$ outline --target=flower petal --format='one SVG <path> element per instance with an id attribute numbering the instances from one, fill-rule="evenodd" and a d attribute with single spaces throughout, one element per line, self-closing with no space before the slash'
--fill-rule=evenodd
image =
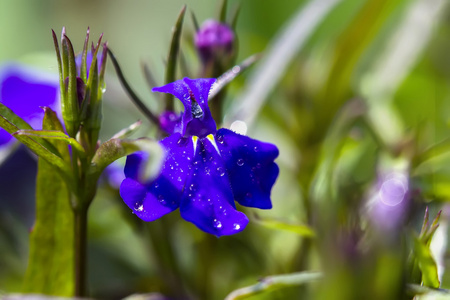
<path id="1" fill-rule="evenodd" d="M 218 236 L 235 234 L 243 230 L 248 223 L 248 219 L 245 214 L 236 210 L 233 197 L 228 178 L 225 171 L 225 166 L 219 154 L 208 138 L 198 140 L 190 177 L 188 177 L 180 205 L 181 216 L 186 220 L 195 224 L 197 227 L 206 232 Z"/>
<path id="2" fill-rule="evenodd" d="M 147 188 L 136 180 L 130 178 L 126 178 L 121 184 L 120 189 L 120 194 L 122 198 L 129 208 L 141 219 L 145 221 L 153 221 L 157 219 L 166 214 L 171 212 L 177 208 L 177 206 L 168 205 L 159 199 L 153 194 L 147 191 Z"/>
<path id="3" fill-rule="evenodd" d="M 59 98 L 58 94 L 59 90 L 59 82 L 56 74 L 48 74 L 37 71 L 29 67 L 23 65 L 11 63 L 3 66 L 0 72 L 0 101 L 7 106 L 27 122 L 35 129 L 40 129 L 42 126 L 42 120 L 45 112 L 39 107 L 44 106 L 48 106 L 60 115 Z M 5 133 L 3 129 L 0 129 L 1 133 L 0 145 L 6 143 L 11 139 L 10 135 Z"/>
<path id="4" fill-rule="evenodd" d="M 141 204 L 136 201 L 141 200 L 143 207 L 142 213 L 135 212 L 137 216 L 146 221 L 153 221 L 161 216 L 178 208 L 182 194 L 183 187 L 189 174 L 189 168 L 194 152 L 192 139 L 182 137 L 177 133 L 166 138 L 160 142 L 164 148 L 166 152 L 165 160 L 162 167 L 160 175 L 156 179 L 149 182 L 141 182 L 139 174 L 142 170 L 143 162 L 148 154 L 142 152 L 138 152 L 128 156 L 125 168 L 125 176 L 144 187 L 146 194 L 130 192 L 128 185 L 121 184 L 121 196 L 130 208 L 140 207 Z"/>
<path id="5" fill-rule="evenodd" d="M 258 141 L 236 133 L 230 130 L 222 128 L 216 133 L 216 141 L 222 157 L 225 163 L 235 200 L 242 205 L 264 209 L 268 209 L 272 207 L 270 196 L 271 189 L 277 178 L 279 171 L 278 166 L 274 163 L 274 159 L 278 156 L 278 150 L 275 145 Z"/>

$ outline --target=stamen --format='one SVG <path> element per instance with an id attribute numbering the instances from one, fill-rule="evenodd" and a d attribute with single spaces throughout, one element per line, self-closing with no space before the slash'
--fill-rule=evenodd
<path id="1" fill-rule="evenodd" d="M 198 118 L 196 119 L 203 117 L 203 111 L 197 102 L 192 91 L 192 90 L 189 89 L 189 96 L 191 100 L 191 112 L 194 118 Z"/>
<path id="2" fill-rule="evenodd" d="M 219 155 L 220 157 L 221 155 L 221 154 L 216 143 L 213 135 L 211 134 L 210 133 L 207 137 L 207 138 L 211 143 L 212 144 Z"/>
<path id="3" fill-rule="evenodd" d="M 194 151 L 194 155 L 195 155 L 197 147 L 198 137 L 199 136 L 192 136 L 193 145 Z"/>

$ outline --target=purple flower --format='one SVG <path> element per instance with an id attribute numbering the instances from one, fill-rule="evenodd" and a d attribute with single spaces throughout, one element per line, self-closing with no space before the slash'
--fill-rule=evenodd
<path id="1" fill-rule="evenodd" d="M 194 79 L 185 78 L 161 87 L 154 88 L 153 91 L 173 94 L 183 103 L 185 110 L 170 136 L 160 142 L 166 153 L 160 174 L 155 179 L 147 181 L 142 180 L 140 175 L 143 170 L 143 162 L 146 158 L 147 153 L 141 152 L 128 156 L 125 168 L 126 179 L 121 183 L 120 192 L 122 198 L 138 217 L 145 221 L 152 221 L 179 208 L 182 217 L 206 232 L 218 236 L 229 235 L 242 231 L 249 222 L 245 214 L 236 210 L 235 201 L 244 206 L 268 209 L 272 207 L 270 196 L 271 189 L 278 175 L 279 170 L 274 160 L 278 155 L 278 148 L 274 145 L 258 141 L 223 128 L 218 130 L 208 107 L 208 94 L 215 79 Z"/>
<path id="2" fill-rule="evenodd" d="M 41 71 L 36 70 L 28 66 L 15 63 L 10 63 L 3 66 L 0 70 L 0 101 L 34 128 L 38 129 L 42 128 L 42 123 L 44 112 L 41 107 L 48 106 L 60 115 L 59 83 L 57 74 L 47 74 Z M 0 127 L 0 147 L 9 145 L 13 139 L 11 135 L 5 130 Z"/>
<path id="3" fill-rule="evenodd" d="M 204 64 L 207 64 L 212 61 L 217 60 L 222 61 L 232 54 L 234 42 L 234 34 L 232 29 L 226 24 L 218 22 L 214 20 L 206 20 L 203 24 L 195 36 L 195 44 L 201 59 Z"/>

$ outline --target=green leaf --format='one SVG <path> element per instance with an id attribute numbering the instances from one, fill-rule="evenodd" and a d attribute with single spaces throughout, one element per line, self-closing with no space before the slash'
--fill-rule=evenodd
<path id="1" fill-rule="evenodd" d="M 175 81 L 176 77 L 176 68 L 178 55 L 180 44 L 180 40 L 182 29 L 183 21 L 186 10 L 186 6 L 184 5 L 180 12 L 174 27 L 173 30 L 172 38 L 168 56 L 165 77 L 165 84 Z M 166 105 L 165 110 L 169 110 L 174 111 L 174 100 L 172 94 L 165 94 L 166 100 Z"/>
<path id="2" fill-rule="evenodd" d="M 414 253 L 418 263 L 418 265 L 422 273 L 422 280 L 424 285 L 429 287 L 436 288 L 440 286 L 438 275 L 436 262 L 434 260 L 431 254 L 429 247 L 421 241 L 418 237 L 414 237 Z"/>
<path id="3" fill-rule="evenodd" d="M 59 152 L 52 145 L 41 138 L 34 138 L 27 136 L 20 135 L 15 137 L 37 155 L 41 157 L 54 166 L 66 179 L 69 183 L 71 176 L 71 169 L 69 165 L 65 163 L 63 159 L 57 154 Z M 32 129 L 31 126 L 18 116 L 13 113 L 10 109 L 1 103 L 0 104 L 0 126 L 7 131 L 12 134 L 22 129 Z"/>
<path id="4" fill-rule="evenodd" d="M 307 237 L 315 237 L 315 233 L 313 229 L 306 225 L 302 224 L 295 224 L 289 223 L 274 219 L 268 218 L 260 218 L 259 216 L 255 215 L 254 216 L 254 221 L 259 224 L 267 228 L 286 231 L 292 232 L 300 236 Z"/>
<path id="5" fill-rule="evenodd" d="M 74 255 L 73 214 L 70 204 L 70 192 L 65 182 L 59 173 L 55 171 L 55 167 L 42 158 L 39 158 L 36 191 L 36 221 L 30 236 L 30 248 L 27 272 L 25 278 L 23 292 L 28 293 L 35 293 L 58 296 L 74 297 Z M 62 124 L 55 124 L 51 110 L 47 110 L 44 119 L 43 129 L 56 129 Z M 55 145 L 61 150 L 68 147 L 63 143 L 56 142 Z"/>
<path id="6" fill-rule="evenodd" d="M 62 141 L 67 144 L 73 146 L 76 151 L 83 156 L 85 156 L 85 153 L 83 148 L 81 144 L 76 141 L 75 139 L 68 136 L 63 132 L 55 130 L 19 130 L 12 135 L 16 137 L 18 136 L 22 136 L 37 137 L 50 140 L 55 140 Z"/>
<path id="7" fill-rule="evenodd" d="M 322 278 L 322 274 L 318 272 L 300 272 L 289 274 L 277 275 L 266 277 L 260 280 L 257 284 L 239 289 L 232 292 L 224 299 L 227 300 L 232 300 L 243 299 L 262 293 L 266 293 L 279 288 L 285 287 L 296 286 L 305 284 L 316 281 Z"/>

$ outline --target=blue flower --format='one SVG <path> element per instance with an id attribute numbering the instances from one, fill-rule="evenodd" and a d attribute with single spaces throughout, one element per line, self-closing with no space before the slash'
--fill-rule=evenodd
<path id="1" fill-rule="evenodd" d="M 141 180 L 141 174 L 147 154 L 143 152 L 138 152 L 127 157 L 125 172 L 126 179 L 121 183 L 120 194 L 124 201 L 138 217 L 145 221 L 153 221 L 179 208 L 182 217 L 204 231 L 217 236 L 234 234 L 243 230 L 248 223 L 248 217 L 243 213 L 236 210 L 235 201 L 244 206 L 268 209 L 272 207 L 270 196 L 271 189 L 280 171 L 274 161 L 279 152 L 275 145 L 258 141 L 223 128 L 218 131 L 208 106 L 208 94 L 215 79 L 194 79 L 185 78 L 161 87 L 154 88 L 153 91 L 173 94 L 183 103 L 185 110 L 178 118 L 171 135 L 160 142 L 166 153 L 160 174 L 155 179 L 147 181 Z"/>
<path id="2" fill-rule="evenodd" d="M 10 63 L 3 66 L 0 70 L 0 101 L 34 128 L 38 129 L 42 128 L 42 123 L 44 111 L 41 107 L 45 106 L 49 107 L 60 115 L 59 81 L 57 74 L 47 74 L 32 68 L 28 66 L 15 63 Z M 12 143 L 14 139 L 6 130 L 0 128 L 0 148 L 4 148 Z"/>

